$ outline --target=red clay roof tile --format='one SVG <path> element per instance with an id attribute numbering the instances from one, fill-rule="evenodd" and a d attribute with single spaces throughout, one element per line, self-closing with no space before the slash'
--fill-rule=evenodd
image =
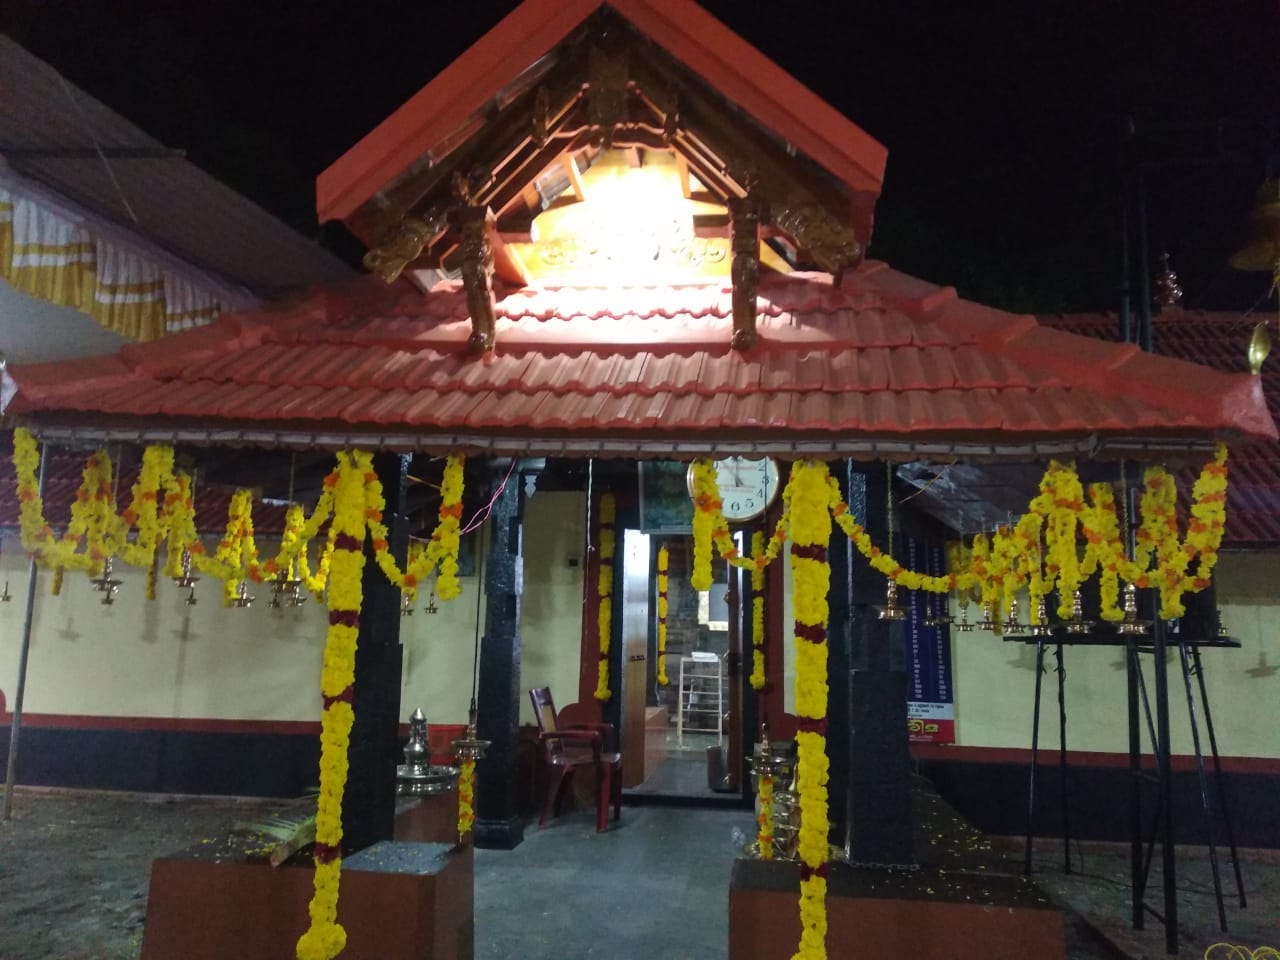
<path id="1" fill-rule="evenodd" d="M 814 437 L 1018 442 L 1103 436 L 1185 435 L 1201 439 L 1231 432 L 1275 436 L 1256 383 L 1036 326 L 1035 321 L 959 301 L 950 292 L 869 263 L 835 287 L 826 276 L 763 277 L 759 301 L 777 309 L 762 322 L 760 344 L 744 354 L 731 350 L 730 294 L 722 284 L 660 288 L 531 288 L 506 294 L 500 302 L 496 351 L 482 358 L 466 353 L 467 322 L 441 321 L 466 306 L 460 285 L 450 283 L 414 300 L 369 288 L 367 297 L 323 291 L 288 308 L 247 313 L 218 324 L 226 337 L 215 346 L 205 328 L 88 364 L 77 363 L 12 369 L 19 390 L 10 411 L 34 420 L 59 411 L 91 412 L 99 420 L 165 416 L 170 424 L 304 430 L 375 424 L 387 430 L 527 436 L 552 444 L 574 437 L 623 442 L 661 429 L 706 441 L 788 442 L 799 429 Z M 181 346 L 189 335 L 194 351 L 189 363 Z"/>

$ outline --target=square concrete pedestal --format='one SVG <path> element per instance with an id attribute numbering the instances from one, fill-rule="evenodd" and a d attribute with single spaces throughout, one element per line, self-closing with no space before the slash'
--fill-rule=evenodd
<path id="1" fill-rule="evenodd" d="M 267 845 L 254 835 L 237 834 L 205 842 L 153 862 L 141 957 L 146 960 L 294 960 L 296 941 L 308 927 L 308 906 L 312 893 L 312 870 L 309 865 L 273 867 L 264 861 Z M 343 957 L 352 960 L 473 960 L 474 857 L 472 847 L 433 842 L 397 840 L 378 843 L 343 860 L 338 917 L 349 938 Z M 447 805 L 443 798 L 433 798 L 426 808 L 411 803 L 398 817 L 397 835 L 439 833 L 434 807 Z"/>

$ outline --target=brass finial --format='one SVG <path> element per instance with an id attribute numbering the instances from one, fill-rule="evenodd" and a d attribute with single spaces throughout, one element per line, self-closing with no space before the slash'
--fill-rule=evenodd
<path id="1" fill-rule="evenodd" d="M 1260 374 L 1262 366 L 1271 351 L 1272 342 L 1269 330 L 1269 321 L 1264 319 L 1256 324 L 1248 345 L 1247 356 L 1250 372 L 1255 376 Z"/>
<path id="2" fill-rule="evenodd" d="M 1156 276 L 1154 298 L 1157 306 L 1161 311 L 1175 308 L 1183 298 L 1183 293 L 1178 276 L 1171 268 L 1169 262 L 1169 253 L 1161 253 L 1162 271 Z"/>

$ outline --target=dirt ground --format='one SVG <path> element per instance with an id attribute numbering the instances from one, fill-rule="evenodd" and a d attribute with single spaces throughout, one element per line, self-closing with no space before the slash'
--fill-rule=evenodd
<path id="1" fill-rule="evenodd" d="M 1241 851 L 1241 869 L 1247 908 L 1240 908 L 1230 859 L 1225 850 L 1219 849 L 1220 874 L 1228 931 L 1220 930 L 1208 849 L 1203 847 L 1178 848 L 1177 870 L 1179 956 L 1196 960 L 1246 960 L 1260 947 L 1280 948 L 1280 851 Z M 1033 859 L 1034 877 L 1043 891 L 1055 902 L 1079 914 L 1119 957 L 1147 960 L 1167 957 L 1162 922 L 1148 916 L 1143 932 L 1133 930 L 1130 914 L 1130 866 L 1128 845 L 1081 843 L 1073 844 L 1072 874 L 1065 874 L 1061 844 L 1054 841 L 1037 843 Z M 1147 906 L 1163 912 L 1163 890 L 1157 850 L 1148 883 Z M 1222 943 L 1246 947 L 1247 953 L 1232 952 L 1221 947 Z M 1009 852 L 1021 856 L 1021 843 L 1008 843 Z"/>
<path id="2" fill-rule="evenodd" d="M 0 960 L 138 960 L 151 860 L 212 837 L 224 835 L 238 822 L 257 820 L 279 807 L 279 802 L 244 800 L 49 791 L 20 788 L 15 797 L 13 820 L 0 826 Z M 1036 880 L 1043 891 L 1068 911 L 1068 952 L 1072 960 L 1165 957 L 1162 927 L 1152 919 L 1145 933 L 1134 933 L 1128 923 L 1128 849 L 1115 845 L 1077 845 L 1071 876 L 1064 874 L 1061 852 L 1053 842 L 1038 843 L 1035 860 Z M 1280 855 L 1273 851 L 1248 853 L 1242 858 L 1249 906 L 1245 911 L 1236 906 L 1229 864 L 1222 861 L 1231 933 L 1219 933 L 1207 857 L 1203 849 L 1189 848 L 1179 852 L 1180 957 L 1200 960 L 1213 943 L 1227 942 L 1248 947 L 1280 946 Z M 1007 858 L 1020 863 L 1020 845 L 1013 841 L 996 842 Z M 1151 903 L 1159 908 L 1159 874 L 1153 875 Z"/>
<path id="3" fill-rule="evenodd" d="M 227 831 L 239 820 L 253 820 L 265 805 L 257 801 L 167 797 L 101 793 L 77 794 L 18 789 L 15 793 L 12 820 L 0 825 L 0 960 L 137 960 L 140 951 L 151 860 Z"/>

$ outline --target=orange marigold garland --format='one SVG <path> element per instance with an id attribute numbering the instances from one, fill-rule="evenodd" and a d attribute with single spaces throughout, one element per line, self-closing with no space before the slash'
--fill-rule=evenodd
<path id="1" fill-rule="evenodd" d="M 601 497 L 600 506 L 598 595 L 599 600 L 597 621 L 599 652 L 595 698 L 603 702 L 610 699 L 608 658 L 612 626 L 612 605 L 613 571 L 616 540 L 616 502 L 613 494 L 607 493 Z"/>
<path id="2" fill-rule="evenodd" d="M 658 550 L 657 559 L 657 601 L 658 625 L 657 634 L 658 656 L 656 680 L 660 685 L 666 685 L 670 682 L 666 670 L 666 649 L 668 634 L 668 625 L 667 621 L 669 606 L 668 600 L 669 580 L 669 551 L 664 543 Z"/>
<path id="3" fill-rule="evenodd" d="M 342 804 L 348 772 L 348 749 L 354 718 L 352 703 L 359 619 L 362 603 L 363 546 L 366 533 L 366 476 L 372 465 L 368 453 L 339 453 L 339 474 L 334 491 L 334 524 L 336 531 L 328 592 L 329 625 L 324 650 L 320 689 L 324 699 L 321 734 L 320 785 L 316 824 L 314 891 L 309 907 L 310 927 L 296 943 L 297 960 L 333 960 L 346 946 L 346 931 L 336 922 L 341 868 Z"/>

